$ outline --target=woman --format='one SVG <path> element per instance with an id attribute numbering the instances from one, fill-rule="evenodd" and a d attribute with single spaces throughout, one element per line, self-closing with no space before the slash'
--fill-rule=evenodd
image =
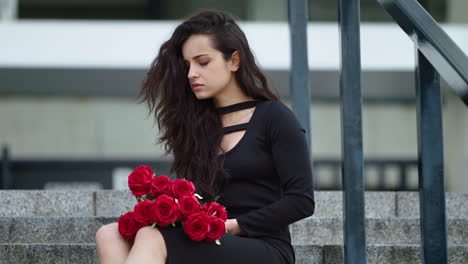
<path id="1" fill-rule="evenodd" d="M 101 227 L 96 234 L 97 251 L 101 263 L 228 263 L 265 263 L 290 264 L 296 262 L 287 225 L 313 214 L 314 210 L 313 188 L 309 153 L 305 138 L 305 131 L 300 125 L 294 115 L 269 88 L 264 75 L 257 66 L 244 34 L 230 15 L 219 11 L 205 11 L 191 17 L 178 26 L 169 40 L 163 44 L 147 75 L 140 95 L 154 114 L 161 132 L 160 143 L 165 141 L 166 155 L 173 154 L 174 160 L 171 171 L 176 173 L 178 178 L 185 178 L 194 182 L 198 193 L 208 199 L 220 195 L 218 202 L 225 206 L 228 212 L 226 227 L 227 232 L 220 240 L 220 247 L 212 242 L 197 242 L 190 240 L 181 228 L 140 228 L 134 241 L 127 241 L 120 236 L 115 222 Z"/>

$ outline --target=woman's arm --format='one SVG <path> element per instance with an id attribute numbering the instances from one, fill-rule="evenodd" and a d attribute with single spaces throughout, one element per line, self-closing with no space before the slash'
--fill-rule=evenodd
<path id="1" fill-rule="evenodd" d="M 245 235 L 246 233 L 242 230 L 237 221 L 237 219 L 227 219 L 226 224 L 225 222 L 226 228 L 226 233 L 233 235 Z"/>
<path id="2" fill-rule="evenodd" d="M 305 130 L 302 128 L 294 114 L 289 108 L 280 102 L 273 101 L 270 106 L 267 112 L 271 115 L 266 128 L 275 168 L 280 179 L 281 187 L 283 191 L 283 197 L 269 205 L 237 217 L 238 226 L 249 236 L 256 234 L 268 233 L 278 231 L 283 227 L 313 214 L 315 208 L 313 187 L 311 161 L 305 135 Z"/>

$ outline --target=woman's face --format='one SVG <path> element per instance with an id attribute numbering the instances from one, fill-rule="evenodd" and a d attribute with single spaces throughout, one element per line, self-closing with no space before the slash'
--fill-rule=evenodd
<path id="1" fill-rule="evenodd" d="M 212 47 L 211 39 L 208 35 L 200 34 L 196 34 L 190 36 L 184 43 L 182 47 L 182 54 L 185 62 L 188 68 L 188 79 L 192 90 L 198 99 L 205 99 L 217 97 L 224 93 L 228 93 L 229 90 L 235 89 L 235 82 L 234 73 L 238 68 L 238 60 L 230 58 L 227 62 L 224 58 L 222 53 Z"/>

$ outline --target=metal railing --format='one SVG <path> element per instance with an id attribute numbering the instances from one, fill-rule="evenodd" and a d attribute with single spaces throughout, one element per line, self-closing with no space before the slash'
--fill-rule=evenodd
<path id="1" fill-rule="evenodd" d="M 447 263 L 447 233 L 445 207 L 444 169 L 442 123 L 442 111 L 440 81 L 439 73 L 468 107 L 468 60 L 466 56 L 416 0 L 377 0 L 413 41 L 415 48 L 416 70 L 415 68 L 418 136 L 418 168 L 420 201 L 421 255 L 422 263 Z M 340 36 L 340 90 L 342 134 L 342 171 L 344 214 L 344 263 L 366 263 L 366 251 L 364 201 L 362 130 L 362 102 L 360 48 L 360 0 L 339 0 L 338 17 Z M 303 62 L 307 55 L 307 48 L 306 36 L 301 38 L 296 36 L 297 32 L 305 32 L 307 17 L 307 0 L 288 0 L 288 8 L 292 45 L 291 85 L 293 97 L 293 106 L 301 122 L 307 117 L 310 108 L 308 101 L 304 102 L 303 98 L 308 98 L 309 93 L 308 78 L 302 73 L 308 71 L 307 62 Z M 308 121 L 302 125 L 309 129 Z"/>
<path id="2" fill-rule="evenodd" d="M 400 27 L 413 41 L 415 48 L 416 70 L 415 68 L 417 106 L 418 148 L 419 164 L 418 164 L 420 203 L 421 251 L 421 263 L 447 263 L 448 259 L 447 252 L 447 232 L 445 198 L 444 169 L 441 91 L 439 74 L 443 76 L 449 85 L 468 107 L 468 59 L 466 55 L 441 28 L 416 0 L 377 0 L 381 5 L 393 18 Z"/>

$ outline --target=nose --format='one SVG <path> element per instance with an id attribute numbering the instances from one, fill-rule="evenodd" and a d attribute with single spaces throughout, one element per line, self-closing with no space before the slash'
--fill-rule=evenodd
<path id="1" fill-rule="evenodd" d="M 199 76 L 197 71 L 196 71 L 195 67 L 191 66 L 189 68 L 188 74 L 188 78 L 190 79 L 194 79 L 198 77 Z"/>

